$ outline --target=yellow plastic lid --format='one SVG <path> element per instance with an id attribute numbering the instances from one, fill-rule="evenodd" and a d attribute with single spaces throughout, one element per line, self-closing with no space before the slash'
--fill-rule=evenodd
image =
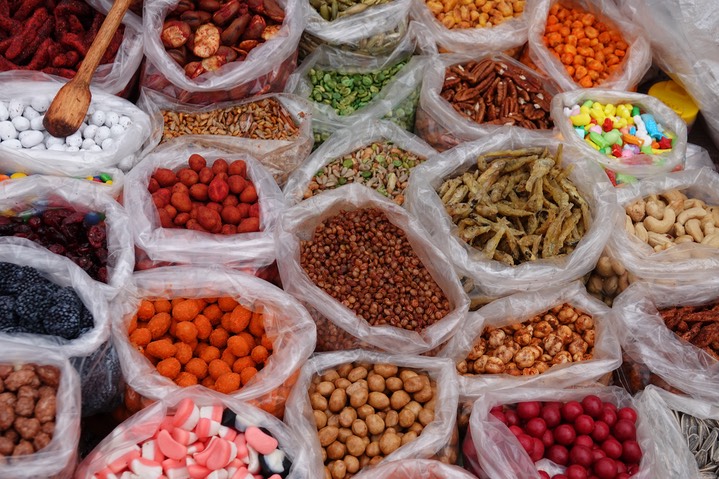
<path id="1" fill-rule="evenodd" d="M 671 108 L 690 126 L 694 123 L 699 110 L 698 106 L 694 102 L 688 94 L 680 85 L 670 80 L 657 83 L 650 87 L 648 94 L 657 98 Z"/>

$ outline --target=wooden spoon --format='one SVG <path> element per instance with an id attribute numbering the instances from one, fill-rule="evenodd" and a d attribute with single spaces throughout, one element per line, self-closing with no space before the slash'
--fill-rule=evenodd
<path id="1" fill-rule="evenodd" d="M 44 117 L 43 124 L 46 130 L 52 135 L 60 138 L 69 136 L 77 131 L 85 118 L 91 101 L 90 83 L 93 76 L 132 0 L 115 0 L 75 76 L 59 90 Z"/>

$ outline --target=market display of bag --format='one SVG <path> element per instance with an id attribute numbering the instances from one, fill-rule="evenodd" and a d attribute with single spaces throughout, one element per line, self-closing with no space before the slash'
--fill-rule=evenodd
<path id="1" fill-rule="evenodd" d="M 204 298 L 230 297 L 250 311 L 263 313 L 265 334 L 272 342 L 272 353 L 264 366 L 243 387 L 230 395 L 234 398 L 251 402 L 281 417 L 285 401 L 296 379 L 298 371 L 313 352 L 315 344 L 315 326 L 308 314 L 298 301 L 278 288 L 256 277 L 220 267 L 202 268 L 176 266 L 158 268 L 133 274 L 132 281 L 114 303 L 111 311 L 113 339 L 127 384 L 144 397 L 155 400 L 173 396 L 183 389 L 170 379 L 161 375 L 156 368 L 131 341 L 128 331 L 143 299 Z M 213 326 L 220 336 L 229 334 L 225 327 Z"/>
<path id="2" fill-rule="evenodd" d="M 191 114 L 200 115 L 226 109 L 242 109 L 254 103 L 262 104 L 263 100 L 277 102 L 287 111 L 298 130 L 295 139 L 274 139 L 273 134 L 283 135 L 284 131 L 274 131 L 270 126 L 265 133 L 258 133 L 257 138 L 248 138 L 253 132 L 221 135 L 213 132 L 222 120 L 218 119 L 214 125 L 208 125 L 203 132 L 190 132 L 180 135 L 193 143 L 211 148 L 216 147 L 232 151 L 245 152 L 258 159 L 282 186 L 287 178 L 309 154 L 312 147 L 312 105 L 304 99 L 288 94 L 270 94 L 232 102 L 215 103 L 209 106 L 201 106 L 183 103 L 160 93 L 144 88 L 138 103 L 149 114 L 152 124 L 152 133 L 145 151 L 149 152 L 159 144 L 163 144 L 166 140 L 165 135 L 166 127 L 164 113 Z M 257 120 L 244 120 L 238 111 L 226 120 L 234 119 L 243 128 L 260 129 L 264 121 L 272 121 L 272 115 L 280 116 L 284 114 L 267 109 L 267 114 L 271 118 L 264 119 L 259 111 L 249 109 L 247 115 L 257 114 Z"/>
<path id="3" fill-rule="evenodd" d="M 319 171 L 335 160 L 376 143 L 387 143 L 414 155 L 423 160 L 429 158 L 437 152 L 420 139 L 402 129 L 391 122 L 371 120 L 346 129 L 338 130 L 297 169 L 289 179 L 284 189 L 285 198 L 288 206 L 293 206 L 302 200 L 307 196 L 309 184 Z M 397 183 L 407 182 L 409 178 L 394 178 Z M 381 165 L 377 165 L 378 175 L 383 173 L 380 169 Z M 343 163 L 342 168 L 347 168 Z"/>
<path id="4" fill-rule="evenodd" d="M 405 459 L 390 462 L 370 469 L 366 472 L 362 472 L 356 475 L 357 478 L 391 479 L 475 479 L 475 476 L 471 475 L 465 470 L 457 466 L 448 465 L 435 460 L 419 459 Z"/>
<path id="5" fill-rule="evenodd" d="M 475 284 L 486 294 L 497 296 L 555 286 L 574 281 L 593 269 L 605 246 L 613 229 L 619 220 L 614 189 L 598 165 L 583 161 L 581 155 L 568 148 L 562 149 L 562 167 L 571 169 L 567 177 L 577 190 L 566 194 L 583 197 L 591 214 L 590 225 L 571 253 L 567 255 L 537 259 L 513 266 L 494 259 L 487 258 L 482 250 L 473 247 L 459 237 L 459 231 L 437 192 L 443 182 L 450 178 L 459 177 L 468 170 L 476 169 L 478 156 L 490 153 L 534 147 L 548 148 L 554 155 L 561 144 L 558 140 L 532 134 L 517 128 L 506 128 L 497 132 L 490 138 L 463 144 L 439 155 L 414 168 L 406 195 L 409 211 L 416 216 L 427 231 L 435 245 L 443 251 L 459 271 L 473 279 Z"/>
<path id="6" fill-rule="evenodd" d="M 133 218 L 132 229 L 136 244 L 153 260 L 202 265 L 233 263 L 249 266 L 266 266 L 275 260 L 274 230 L 284 206 L 282 193 L 272 176 L 257 160 L 246 153 L 238 153 L 216 147 L 207 147 L 196 143 L 191 139 L 177 138 L 154 150 L 126 176 L 126 189 L 124 195 L 124 203 L 129 215 Z M 231 234 L 215 234 L 205 231 L 162 227 L 156 206 L 148 187 L 152 174 L 159 168 L 166 168 L 175 171 L 188 166 L 188 160 L 192 154 L 198 154 L 205 158 L 210 166 L 220 158 L 230 163 L 235 160 L 244 160 L 247 166 L 247 175 L 254 185 L 260 209 L 260 231 Z"/>
<path id="7" fill-rule="evenodd" d="M 71 223 L 66 234 L 56 222 L 63 221 L 64 216 L 53 215 L 40 221 L 50 228 L 59 228 L 60 232 L 47 230 L 43 240 L 50 243 L 49 250 L 61 256 L 74 255 L 73 261 L 84 269 L 94 280 L 98 288 L 108 300 L 112 299 L 131 277 L 134 263 L 134 252 L 129 218 L 124 208 L 111 197 L 101 192 L 88 182 L 73 179 L 39 176 L 31 176 L 19 182 L 0 182 L 0 209 L 4 216 L 12 217 L 19 216 L 24 220 L 34 216 L 42 218 L 45 211 L 48 215 L 54 209 L 69 209 L 82 215 L 71 218 L 87 227 L 86 240 L 90 243 L 88 252 L 85 247 L 68 252 L 64 241 L 78 241 L 71 236 L 77 233 Z M 7 228 L 0 238 L 0 246 L 20 245 L 40 250 L 48 250 L 43 246 L 25 238 L 26 232 Z"/>
<path id="8" fill-rule="evenodd" d="M 6 454 L 0 466 L 0 477 L 19 479 L 71 479 L 76 465 L 78 441 L 80 437 L 80 384 L 77 374 L 64 355 L 38 345 L 18 343 L 3 337 L 0 341 L 0 362 L 5 390 L 3 400 L 9 401 L 20 395 L 19 386 L 27 389 L 23 391 L 34 402 L 39 387 L 54 388 L 51 392 L 43 391 L 45 399 L 38 399 L 37 407 L 26 417 L 18 416 L 13 425 L 28 436 L 17 445 L 19 454 Z M 15 367 L 37 365 L 43 371 L 14 371 L 16 375 L 10 378 Z M 16 415 L 12 408 L 4 403 L 6 421 L 9 414 Z M 37 440 L 40 449 L 34 452 L 36 448 L 30 440 Z M 17 433 L 12 429 L 5 433 L 5 439 L 11 438 L 10 431 Z M 45 430 L 40 430 L 40 420 Z M 40 434 L 45 435 L 40 443 Z M 33 429 L 35 421 L 38 429 Z M 3 448 L 9 446 L 5 441 Z"/>
<path id="9" fill-rule="evenodd" d="M 383 454 L 382 464 L 404 459 L 428 459 L 445 450 L 447 445 L 453 441 L 458 397 L 458 390 L 451 362 L 445 359 L 428 358 L 419 356 L 393 355 L 362 350 L 348 350 L 342 352 L 319 354 L 310 359 L 302 369 L 300 376 L 288 399 L 285 421 L 296 436 L 303 438 L 308 449 L 307 477 L 322 477 L 326 470 L 321 452 L 322 447 L 313 413 L 314 404 L 311 400 L 308 390 L 314 379 L 329 370 L 353 363 L 367 365 L 388 365 L 427 374 L 432 381 L 437 381 L 434 389 L 434 412 L 433 419 L 425 424 L 419 435 L 412 441 L 402 445 L 389 454 Z M 380 477 L 373 474 L 374 468 L 365 470 L 366 475 L 357 477 Z"/>
<path id="10" fill-rule="evenodd" d="M 302 202 L 284 213 L 276 236 L 278 265 L 284 289 L 318 312 L 318 346 L 321 350 L 350 349 L 354 347 L 370 347 L 386 351 L 416 354 L 429 351 L 442 344 L 463 325 L 468 307 L 468 299 L 451 265 L 439 249 L 430 242 L 420 224 L 401 207 L 359 184 L 350 184 Z M 402 230 L 417 256 L 449 301 L 450 308 L 448 313 L 438 321 L 418 331 L 404 329 L 386 324 L 374 326 L 312 282 L 301 263 L 301 241 L 312 239 L 316 226 L 334 215 L 363 208 L 376 208 L 385 214 L 390 222 Z"/>
<path id="11" fill-rule="evenodd" d="M 651 65 L 651 51 L 649 42 L 640 23 L 631 22 L 621 13 L 613 1 L 607 0 L 594 1 L 588 0 L 538 0 L 534 2 L 528 2 L 526 13 L 529 25 L 528 34 L 530 58 L 537 66 L 556 82 L 563 91 L 577 90 L 581 86 L 571 78 L 560 59 L 551 52 L 543 40 L 550 8 L 557 3 L 566 7 L 575 7 L 591 15 L 591 22 L 598 20 L 606 23 L 619 31 L 627 45 L 626 55 L 620 58 L 621 66 L 600 84 L 603 89 L 622 90 L 630 91 L 635 89 Z"/>
<path id="12" fill-rule="evenodd" d="M 679 322 L 680 316 L 670 316 L 668 310 L 666 321 L 660 311 L 666 309 L 710 305 L 719 299 L 714 282 L 695 282 L 680 284 L 655 284 L 643 282 L 634 283 L 615 300 L 614 307 L 621 334 L 623 349 L 639 362 L 644 364 L 655 374 L 672 386 L 696 397 L 714 398 L 716 389 L 719 385 L 719 362 L 716 353 L 711 353 L 712 323 L 691 323 L 698 326 L 691 332 L 680 329 Z M 697 340 L 699 345 L 707 344 L 701 347 L 694 344 Z"/>
<path id="13" fill-rule="evenodd" d="M 458 366 L 463 361 L 467 372 L 459 375 L 460 391 L 463 397 L 478 397 L 485 392 L 524 386 L 564 388 L 596 380 L 617 368 L 621 363 L 621 353 L 620 344 L 613 324 L 615 320 L 609 307 L 590 296 L 579 281 L 566 286 L 540 290 L 530 293 L 519 293 L 494 301 L 475 312 L 470 312 L 464 327 L 465 334 L 455 335 L 437 356 L 451 358 Z M 483 374 L 467 368 L 469 362 L 481 362 L 484 355 L 501 361 L 506 372 L 491 374 L 488 370 Z M 571 343 L 567 350 L 546 338 L 553 334 L 557 338 L 567 331 L 562 328 L 563 323 L 571 329 L 572 338 L 560 340 Z M 505 327 L 513 328 L 521 322 L 524 326 L 515 332 L 513 346 L 502 340 Z M 534 355 L 529 346 L 534 338 L 540 338 L 541 355 Z M 564 304 L 579 311 L 566 311 L 572 315 L 565 317 Z M 502 357 L 501 346 L 510 350 L 511 356 Z M 516 376 L 508 372 L 509 364 L 515 364 Z M 489 340 L 480 342 L 480 337 L 489 330 Z M 500 331 L 500 338 L 491 337 L 492 331 Z M 531 358 L 522 358 L 526 353 L 532 354 Z M 561 306 L 561 311 L 549 311 Z M 532 324 L 524 325 L 532 319 Z"/>

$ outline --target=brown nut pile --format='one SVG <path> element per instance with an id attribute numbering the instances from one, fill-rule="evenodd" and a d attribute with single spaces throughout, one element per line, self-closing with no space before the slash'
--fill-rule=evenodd
<path id="1" fill-rule="evenodd" d="M 552 95 L 544 89 L 541 82 L 532 74 L 508 62 L 485 59 L 480 62 L 469 62 L 450 66 L 446 69 L 444 82 L 440 96 L 449 102 L 456 111 L 465 117 L 480 124 L 501 125 L 514 125 L 529 129 L 552 129 L 553 123 L 549 114 Z"/>
<path id="2" fill-rule="evenodd" d="M 375 208 L 364 208 L 352 211 L 343 211 L 318 225 L 311 240 L 301 242 L 301 265 L 311 281 L 372 326 L 388 325 L 418 332 L 440 320 L 449 313 L 451 307 L 448 299 L 414 251 L 404 232 L 390 222 L 384 212 Z"/>
<path id="3" fill-rule="evenodd" d="M 589 293 L 593 296 L 611 307 L 615 298 L 629 286 L 636 279 L 633 274 L 629 273 L 618 260 L 617 260 L 605 254 L 600 257 L 594 270 L 585 277 L 585 285 Z"/>
<path id="4" fill-rule="evenodd" d="M 56 397 L 60 379 L 60 371 L 54 366 L 25 365 L 16 367 L 12 365 L 0 365 L 0 456 L 16 456 L 32 454 L 44 448 L 51 442 L 55 430 Z"/>
<path id="5" fill-rule="evenodd" d="M 279 33 L 286 14 L 275 0 L 180 0 L 174 10 L 167 15 L 161 34 L 161 40 L 170 57 L 182 67 L 189 78 L 193 79 L 205 73 L 216 70 L 228 63 L 245 60 L 250 51 Z"/>
<path id="6" fill-rule="evenodd" d="M 308 391 L 320 442 L 325 469 L 325 479 L 341 479 L 351 477 L 367 465 L 375 465 L 398 448 L 415 440 L 427 425 L 434 420 L 436 384 L 427 374 L 388 364 L 372 364 L 349 363 L 327 371 L 322 376 L 315 376 Z"/>
<path id="7" fill-rule="evenodd" d="M 426 0 L 427 6 L 436 18 L 448 29 L 482 28 L 496 26 L 510 19 L 521 16 L 525 8 L 526 0 L 471 0 L 467 1 L 449 0 Z"/>
<path id="8" fill-rule="evenodd" d="M 667 327 L 682 339 L 703 350 L 715 359 L 719 361 L 719 301 L 711 304 L 700 306 L 671 307 L 660 310 L 659 312 Z"/>
<path id="9" fill-rule="evenodd" d="M 692 242 L 714 247 L 719 247 L 719 206 L 710 206 L 700 199 L 690 198 L 680 190 L 671 190 L 658 195 L 654 194 L 634 202 L 625 208 L 626 212 L 625 225 L 627 231 L 651 246 L 656 252 L 660 252 L 679 244 Z"/>
<path id="10" fill-rule="evenodd" d="M 457 363 L 457 371 L 463 375 L 486 374 L 509 374 L 515 376 L 525 376 L 541 374 L 554 365 L 576 362 L 592 359 L 595 340 L 594 318 L 566 303 L 533 317 L 527 321 L 500 328 L 486 327 L 466 359 Z"/>

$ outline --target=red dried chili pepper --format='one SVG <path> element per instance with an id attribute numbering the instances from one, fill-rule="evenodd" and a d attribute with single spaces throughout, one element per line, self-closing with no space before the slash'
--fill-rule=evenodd
<path id="1" fill-rule="evenodd" d="M 89 48 L 86 44 L 84 39 L 77 34 L 73 33 L 68 33 L 59 39 L 59 44 L 68 48 L 73 49 L 79 52 L 83 58 L 85 57 Z"/>
<path id="2" fill-rule="evenodd" d="M 76 34 L 85 34 L 85 28 L 81 22 L 76 15 L 69 15 L 67 18 L 69 31 Z"/>
<path id="3" fill-rule="evenodd" d="M 35 12 L 31 18 L 26 22 L 21 33 L 14 37 L 13 42 L 7 50 L 5 56 L 8 60 L 15 61 L 16 58 L 20 56 L 23 51 L 23 48 L 32 43 L 42 26 L 47 23 L 50 17 L 46 9 L 42 8 Z"/>
<path id="4" fill-rule="evenodd" d="M 73 70 L 62 68 L 58 68 L 48 67 L 42 69 L 41 72 L 49 74 L 63 77 L 68 78 L 72 78 L 75 76 L 76 72 Z"/>
<path id="5" fill-rule="evenodd" d="M 15 63 L 20 64 L 35 56 L 37 50 L 42 43 L 49 38 L 54 26 L 54 23 L 51 18 L 43 24 L 37 32 L 37 36 L 27 44 L 23 46 L 21 53 L 15 58 L 11 58 L 6 54 L 6 58 L 13 60 Z"/>
<path id="6" fill-rule="evenodd" d="M 26 67 L 29 70 L 37 70 L 45 67 L 48 63 L 51 57 L 51 52 L 52 48 L 55 44 L 53 40 L 47 37 L 43 42 L 37 49 L 33 57 Z"/>
<path id="7" fill-rule="evenodd" d="M 24 21 L 39 8 L 45 6 L 45 0 L 23 0 L 19 9 L 13 14 L 13 19 L 20 21 Z"/>

